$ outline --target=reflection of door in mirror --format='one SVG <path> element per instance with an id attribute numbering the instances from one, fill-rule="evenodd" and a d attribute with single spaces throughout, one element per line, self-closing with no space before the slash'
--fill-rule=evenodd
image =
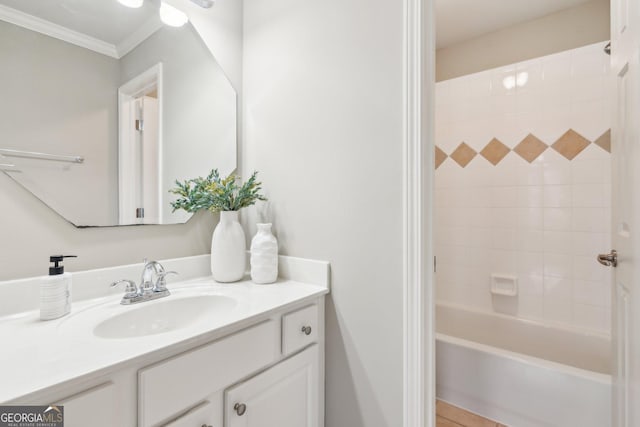
<path id="1" fill-rule="evenodd" d="M 162 64 L 158 64 L 125 84 L 119 90 L 119 158 L 118 165 L 119 187 L 119 224 L 153 224 L 162 223 L 160 201 L 160 157 L 161 147 L 162 75 Z"/>
<path id="2" fill-rule="evenodd" d="M 0 172 L 9 176 L 77 227 L 140 224 L 173 224 L 186 222 L 192 214 L 172 210 L 171 201 L 176 198 L 170 191 L 175 182 L 206 175 L 215 167 L 225 176 L 236 168 L 236 93 L 194 25 L 188 23 L 180 28 L 164 26 L 158 15 L 159 1 L 146 1 L 137 9 L 126 8 L 116 1 L 74 1 L 70 10 L 68 0 L 0 0 Z M 153 98 L 157 100 L 157 125 L 151 129 L 149 115 Z M 136 132 L 135 121 L 141 119 L 142 129 Z M 135 117 L 143 111 L 145 117 Z"/>

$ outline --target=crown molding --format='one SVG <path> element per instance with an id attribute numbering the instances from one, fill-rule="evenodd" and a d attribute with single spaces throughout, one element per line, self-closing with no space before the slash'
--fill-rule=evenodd
<path id="1" fill-rule="evenodd" d="M 67 28 L 43 19 L 36 17 L 6 6 L 0 4 L 0 20 L 52 37 L 114 58 L 119 58 L 118 51 L 114 45 L 82 33 L 71 30 Z"/>

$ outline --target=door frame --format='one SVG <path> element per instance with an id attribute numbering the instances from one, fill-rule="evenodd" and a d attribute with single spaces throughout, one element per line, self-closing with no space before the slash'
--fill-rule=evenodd
<path id="1" fill-rule="evenodd" d="M 404 80 L 403 191 L 403 427 L 435 427 L 435 310 L 433 236 L 434 133 L 435 59 L 435 13 L 434 0 L 404 0 Z"/>
<path id="2" fill-rule="evenodd" d="M 124 166 L 127 162 L 132 145 L 130 141 L 132 132 L 130 119 L 131 115 L 130 104 L 149 87 L 155 86 L 157 91 L 158 105 L 158 150 L 159 154 L 158 163 L 158 180 L 162 175 L 163 166 L 162 157 L 163 133 L 163 102 L 164 98 L 163 87 L 163 63 L 159 62 L 120 86 L 118 90 L 118 215 L 120 224 L 136 223 L 137 219 L 131 216 L 131 210 L 125 212 L 124 207 L 128 204 L 126 195 L 127 191 L 126 184 L 129 180 L 129 173 Z M 162 224 L 162 211 L 157 219 L 158 223 Z M 158 190 L 158 200 L 162 200 L 162 192 Z"/>

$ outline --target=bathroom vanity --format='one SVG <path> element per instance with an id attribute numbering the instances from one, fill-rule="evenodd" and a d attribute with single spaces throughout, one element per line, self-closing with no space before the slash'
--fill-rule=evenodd
<path id="1" fill-rule="evenodd" d="M 5 344 L 0 359 L 0 403 L 12 404 L 64 405 L 65 427 L 103 426 L 240 427 L 268 426 L 289 427 L 322 427 L 324 414 L 324 297 L 328 292 L 328 263 L 285 257 L 280 258 L 281 279 L 274 285 L 256 285 L 248 281 L 222 285 L 198 274 L 206 270 L 207 256 L 164 262 L 171 269 L 187 271 L 187 280 L 167 284 L 172 295 L 162 299 L 129 306 L 119 304 L 122 293 L 108 288 L 108 281 L 139 269 L 139 265 L 74 274 L 74 302 L 71 316 L 44 323 L 37 320 L 37 310 L 3 315 L 0 324 L 0 338 Z M 0 298 L 33 293 L 34 279 L 0 283 Z"/>

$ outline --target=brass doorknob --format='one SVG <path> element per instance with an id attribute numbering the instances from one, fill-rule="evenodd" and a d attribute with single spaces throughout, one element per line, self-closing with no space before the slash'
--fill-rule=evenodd
<path id="1" fill-rule="evenodd" d="M 609 254 L 602 254 L 598 255 L 597 259 L 599 263 L 605 266 L 610 267 L 616 267 L 618 263 L 617 251 L 616 250 L 612 250 Z"/>

